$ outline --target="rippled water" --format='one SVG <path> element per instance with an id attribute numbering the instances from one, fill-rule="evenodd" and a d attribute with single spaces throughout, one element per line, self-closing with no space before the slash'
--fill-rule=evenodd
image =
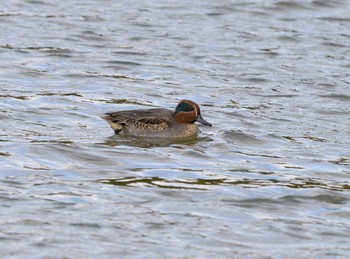
<path id="1" fill-rule="evenodd" d="M 2 258 L 94 258 L 98 256 L 105 258 L 208 258 L 213 256 L 221 258 L 327 258 L 350 257 L 350 166 L 350 94 L 350 2 L 338 0 L 262 1 L 102 1 L 83 0 L 73 1 L 9 0 L 0 6 L 0 118 L 1 122 L 0 147 L 0 254 Z M 100 117 L 104 112 L 135 108 L 166 107 L 171 109 L 183 98 L 194 100 L 202 106 L 203 116 L 215 126 L 200 128 L 203 133 L 196 139 L 185 141 L 153 141 L 118 138 Z"/>

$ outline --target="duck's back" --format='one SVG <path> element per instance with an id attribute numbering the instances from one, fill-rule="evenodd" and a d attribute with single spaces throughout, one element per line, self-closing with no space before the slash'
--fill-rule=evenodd
<path id="1" fill-rule="evenodd" d="M 174 119 L 173 116 L 173 112 L 167 109 L 160 108 L 156 108 L 154 109 L 149 109 L 145 110 L 145 109 L 130 110 L 120 111 L 116 112 L 106 113 L 106 115 L 110 116 L 113 122 L 120 123 L 122 123 L 126 121 L 126 120 L 133 121 L 143 120 L 148 118 L 151 119 L 160 118 L 169 120 L 169 121 Z"/>

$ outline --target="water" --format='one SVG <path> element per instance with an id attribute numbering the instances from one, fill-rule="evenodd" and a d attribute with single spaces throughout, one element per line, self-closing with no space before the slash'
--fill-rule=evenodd
<path id="1" fill-rule="evenodd" d="M 343 258 L 349 258 L 350 202 L 350 140 L 350 59 L 350 2 L 341 0 L 285 1 L 123 1 L 70 1 L 13 0 L 2 3 L 0 10 L 0 118 L 1 122 L 0 147 L 0 254 L 2 258 L 188 258 Z M 201 104 L 203 116 L 215 126 L 201 128 L 202 134 L 196 139 L 185 141 L 153 141 L 117 138 L 100 116 L 105 112 L 136 108 L 167 107 L 172 110 L 177 102 L 185 97 Z"/>

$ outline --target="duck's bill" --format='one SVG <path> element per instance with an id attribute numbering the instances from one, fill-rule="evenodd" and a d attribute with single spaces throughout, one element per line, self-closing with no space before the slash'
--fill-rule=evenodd
<path id="1" fill-rule="evenodd" d="M 196 119 L 195 121 L 199 122 L 207 126 L 212 126 L 212 124 L 203 119 L 203 118 L 200 114 Z"/>

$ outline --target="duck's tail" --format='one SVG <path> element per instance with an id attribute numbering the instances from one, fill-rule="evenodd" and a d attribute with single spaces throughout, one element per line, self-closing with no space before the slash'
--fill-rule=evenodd
<path id="1" fill-rule="evenodd" d="M 124 126 L 120 124 L 114 121 L 113 122 L 112 116 L 108 115 L 110 114 L 105 114 L 105 115 L 101 117 L 103 119 L 108 122 L 108 123 L 114 131 L 117 135 L 118 134 L 122 131 L 123 127 Z"/>

